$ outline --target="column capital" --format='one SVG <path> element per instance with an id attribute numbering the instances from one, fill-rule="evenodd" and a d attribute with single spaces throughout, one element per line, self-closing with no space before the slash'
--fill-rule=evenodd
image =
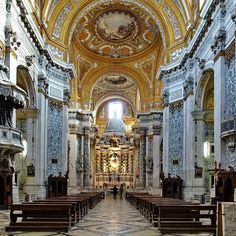
<path id="1" fill-rule="evenodd" d="M 224 52 L 226 44 L 226 31 L 223 29 L 219 29 L 215 36 L 212 44 L 211 47 L 212 50 L 215 55 L 214 61 L 217 61 L 219 57 L 224 56 Z"/>
<path id="2" fill-rule="evenodd" d="M 205 116 L 206 112 L 202 111 L 193 111 L 192 114 L 194 120 L 203 120 Z"/>

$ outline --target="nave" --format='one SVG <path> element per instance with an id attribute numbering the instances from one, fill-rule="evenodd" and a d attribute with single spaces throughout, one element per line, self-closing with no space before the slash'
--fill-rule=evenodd
<path id="1" fill-rule="evenodd" d="M 61 233 L 61 234 L 50 232 L 34 232 L 22 233 L 18 232 L 10 233 L 5 233 L 4 227 L 8 225 L 9 221 L 9 211 L 0 211 L 0 235 L 3 236 L 12 235 L 22 236 L 26 235 L 31 236 L 52 236 L 56 235 L 87 236 L 162 236 L 169 236 L 167 234 L 163 235 L 146 220 L 143 215 L 126 201 L 125 199 L 117 199 L 115 200 L 108 196 L 103 201 L 99 203 L 96 207 L 89 211 L 87 215 L 67 233 Z M 212 234 L 192 234 L 192 236 L 209 236 Z M 190 234 L 171 234 L 177 236 L 188 235 Z"/>

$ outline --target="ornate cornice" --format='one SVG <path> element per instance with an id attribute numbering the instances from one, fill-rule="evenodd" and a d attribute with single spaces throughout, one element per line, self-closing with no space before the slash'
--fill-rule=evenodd
<path id="1" fill-rule="evenodd" d="M 71 68 L 65 68 L 68 66 L 63 66 L 56 62 L 52 57 L 48 51 L 48 49 L 45 49 L 41 44 L 38 38 L 38 37 L 34 31 L 33 27 L 31 25 L 30 21 L 29 21 L 27 16 L 28 14 L 27 10 L 22 0 L 17 0 L 17 4 L 20 9 L 20 13 L 19 16 L 24 25 L 24 26 L 29 34 L 32 41 L 35 45 L 40 55 L 44 55 L 50 65 L 59 69 L 65 72 L 69 73 L 71 78 L 74 78 L 75 74 L 74 70 Z"/>
<path id="2" fill-rule="evenodd" d="M 214 38 L 214 40 L 211 46 L 212 51 L 214 52 L 215 56 L 214 60 L 216 61 L 220 56 L 224 54 L 225 47 L 226 41 L 226 31 L 222 29 L 219 29 L 219 30 Z"/>
<path id="3" fill-rule="evenodd" d="M 192 59 L 194 55 L 201 44 L 201 43 L 213 21 L 211 18 L 216 9 L 216 7 L 220 4 L 220 0 L 213 0 L 210 6 L 209 7 L 207 12 L 204 18 L 205 22 L 199 34 L 193 39 L 192 44 L 188 52 L 187 50 L 179 63 L 175 63 L 170 69 L 169 65 L 167 68 L 166 66 L 160 67 L 160 69 L 158 73 L 158 79 L 163 79 L 164 75 L 169 74 L 178 70 L 184 68 L 187 62 L 191 57 Z"/>
<path id="4" fill-rule="evenodd" d="M 45 75 L 43 74 L 39 74 L 38 77 L 38 92 L 44 94 L 46 96 L 48 96 L 48 88 L 49 84 L 47 79 Z"/>
<path id="5" fill-rule="evenodd" d="M 161 97 L 163 106 L 164 107 L 168 106 L 169 102 L 169 97 L 170 95 L 169 90 L 165 89 L 164 90 L 162 94 L 162 99 Z"/>
<path id="6" fill-rule="evenodd" d="M 183 86 L 184 92 L 184 99 L 187 99 L 188 96 L 193 95 L 194 79 L 193 77 L 190 77 L 186 78 L 186 79 Z"/>
<path id="7" fill-rule="evenodd" d="M 155 122 L 161 123 L 162 121 L 163 115 L 162 111 L 152 111 L 154 112 L 144 113 L 138 113 L 137 117 L 140 121 L 141 122 L 141 126 L 146 123 Z"/>
<path id="8" fill-rule="evenodd" d="M 181 110 L 183 107 L 183 100 L 181 100 L 170 104 L 169 107 L 170 112 L 172 112 L 172 113 L 178 110 Z"/>

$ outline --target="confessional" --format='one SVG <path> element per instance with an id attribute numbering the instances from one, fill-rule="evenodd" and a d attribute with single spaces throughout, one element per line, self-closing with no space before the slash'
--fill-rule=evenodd
<path id="1" fill-rule="evenodd" d="M 12 202 L 12 179 L 13 173 L 11 169 L 9 168 L 0 168 L 0 208 L 5 209 L 7 209 Z"/>
<path id="2" fill-rule="evenodd" d="M 68 175 L 62 176 L 60 172 L 59 175 L 60 176 L 56 176 L 50 175 L 48 178 L 48 198 L 58 197 L 62 196 L 66 196 L 67 194 L 67 193 Z"/>
<path id="3" fill-rule="evenodd" d="M 183 181 L 180 177 L 180 176 L 175 177 L 171 177 L 169 173 L 168 177 L 163 177 L 162 180 L 162 196 L 168 198 L 182 199 L 182 185 Z"/>
<path id="4" fill-rule="evenodd" d="M 216 187 L 216 197 L 217 201 L 228 202 L 233 202 L 234 200 L 234 191 L 236 187 L 236 173 L 233 168 L 229 166 L 229 170 L 221 169 L 220 169 L 215 173 Z"/>

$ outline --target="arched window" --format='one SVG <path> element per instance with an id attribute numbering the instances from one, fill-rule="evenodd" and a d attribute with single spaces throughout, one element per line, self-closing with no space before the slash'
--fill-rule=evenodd
<path id="1" fill-rule="evenodd" d="M 201 10 L 206 0 L 200 0 L 199 3 L 199 9 Z"/>
<path id="2" fill-rule="evenodd" d="M 109 104 L 109 119 L 118 118 L 116 119 L 121 119 L 123 114 L 123 108 L 121 102 L 112 102 L 110 103 Z"/>

